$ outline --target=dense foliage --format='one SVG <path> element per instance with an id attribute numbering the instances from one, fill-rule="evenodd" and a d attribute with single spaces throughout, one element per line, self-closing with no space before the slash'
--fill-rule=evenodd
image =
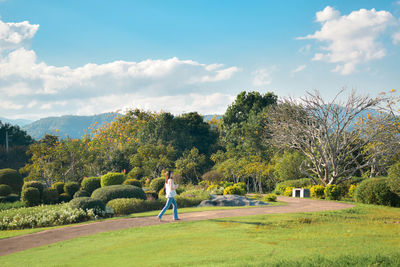
<path id="1" fill-rule="evenodd" d="M 105 187 L 104 187 L 97 189 L 92 193 L 91 197 L 93 198 L 102 200 L 104 203 L 108 203 L 110 200 L 118 198 L 132 198 L 143 199 L 143 200 L 147 199 L 145 194 L 142 188 L 130 185 L 113 185 Z"/>

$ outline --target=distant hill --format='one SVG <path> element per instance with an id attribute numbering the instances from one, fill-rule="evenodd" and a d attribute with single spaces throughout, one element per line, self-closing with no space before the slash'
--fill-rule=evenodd
<path id="1" fill-rule="evenodd" d="M 10 123 L 12 125 L 17 125 L 21 127 L 22 127 L 28 124 L 32 123 L 32 121 L 23 119 L 9 119 L 2 117 L 0 117 L 0 121 L 4 124 L 6 123 Z"/>
<path id="2" fill-rule="evenodd" d="M 23 129 L 27 131 L 28 134 L 37 140 L 41 139 L 45 134 L 51 134 L 60 136 L 62 138 L 66 138 L 67 136 L 71 138 L 81 138 L 85 133 L 89 127 L 97 122 L 96 126 L 100 127 L 104 125 L 109 122 L 113 121 L 116 116 L 121 116 L 117 113 L 105 113 L 97 115 L 89 116 L 81 116 L 69 115 L 58 117 L 51 117 L 43 118 L 34 122 L 24 126 Z"/>

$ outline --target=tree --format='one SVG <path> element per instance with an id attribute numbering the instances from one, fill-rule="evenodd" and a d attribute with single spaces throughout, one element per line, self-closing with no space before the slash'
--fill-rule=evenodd
<path id="1" fill-rule="evenodd" d="M 344 103 L 338 100 L 345 90 L 341 90 L 332 101 L 326 102 L 317 91 L 308 94 L 300 100 L 286 99 L 271 109 L 265 114 L 264 127 L 264 137 L 268 139 L 272 137 L 271 142 L 280 147 L 292 148 L 301 151 L 311 163 L 307 166 L 307 170 L 314 174 L 325 185 L 340 183 L 352 176 L 356 171 L 371 165 L 375 157 L 382 153 L 377 150 L 369 152 L 375 154 L 369 158 L 365 158 L 365 162 L 359 162 L 362 155 L 361 149 L 371 143 L 378 141 L 381 134 L 385 131 L 383 126 L 393 118 L 387 113 L 382 113 L 383 105 L 388 98 L 383 97 L 371 98 L 367 96 L 357 96 L 353 90 Z"/>
<path id="2" fill-rule="evenodd" d="M 206 163 L 206 158 L 204 154 L 199 154 L 199 150 L 195 147 L 190 150 L 186 150 L 183 154 L 181 158 L 176 161 L 176 170 L 175 170 L 178 175 L 182 176 L 184 184 L 185 183 L 191 182 L 195 184 L 199 183 L 199 178 L 204 170 Z"/>
<path id="3" fill-rule="evenodd" d="M 300 167 L 305 162 L 306 158 L 302 154 L 297 151 L 284 151 L 284 154 L 276 153 L 271 160 L 273 163 L 273 174 L 276 180 L 280 181 L 289 180 L 299 179 L 306 176 L 303 172 L 302 174 Z"/>

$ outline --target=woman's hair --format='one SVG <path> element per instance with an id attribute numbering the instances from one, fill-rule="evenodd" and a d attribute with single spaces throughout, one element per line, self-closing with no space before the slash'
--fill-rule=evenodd
<path id="1" fill-rule="evenodd" d="M 165 171 L 166 175 L 165 181 L 165 185 L 168 181 L 168 179 L 172 178 L 171 175 L 172 172 L 168 170 L 169 171 Z"/>

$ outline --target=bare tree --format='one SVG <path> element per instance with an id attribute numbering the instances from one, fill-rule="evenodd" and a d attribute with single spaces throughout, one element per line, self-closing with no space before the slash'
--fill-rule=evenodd
<path id="1" fill-rule="evenodd" d="M 380 149 L 374 149 L 364 150 L 368 145 L 375 142 L 379 143 L 383 135 L 388 138 L 384 126 L 393 119 L 392 114 L 383 111 L 383 107 L 387 100 L 386 95 L 375 98 L 356 95 L 355 91 L 351 92 L 345 101 L 339 100 L 345 90 L 343 88 L 332 101 L 326 102 L 317 91 L 310 93 L 299 100 L 291 99 L 283 100 L 277 105 L 269 109 L 264 120 L 264 125 L 266 140 L 271 140 L 276 146 L 293 148 L 301 151 L 308 159 L 303 167 L 309 172 L 313 173 L 323 183 L 327 185 L 340 183 L 349 178 L 358 170 L 372 166 L 384 151 Z"/>

